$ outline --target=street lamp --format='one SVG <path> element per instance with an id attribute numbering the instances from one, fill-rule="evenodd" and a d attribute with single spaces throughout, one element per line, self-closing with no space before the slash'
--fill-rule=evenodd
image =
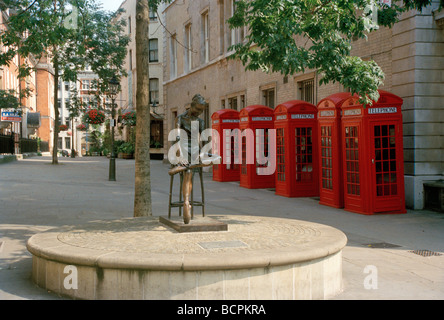
<path id="1" fill-rule="evenodd" d="M 74 116 L 72 119 L 72 143 L 71 158 L 75 158 L 76 156 L 75 138 L 75 126 L 77 123 L 77 119 L 74 119 Z"/>
<path id="2" fill-rule="evenodd" d="M 109 96 L 111 97 L 112 103 L 112 111 L 110 124 L 111 128 L 111 153 L 109 171 L 109 181 L 116 181 L 116 170 L 115 159 L 114 142 L 115 138 L 114 129 L 116 125 L 115 114 L 115 102 L 116 96 L 119 90 L 119 86 L 120 84 L 116 78 L 115 76 L 110 80 L 109 85 Z"/>

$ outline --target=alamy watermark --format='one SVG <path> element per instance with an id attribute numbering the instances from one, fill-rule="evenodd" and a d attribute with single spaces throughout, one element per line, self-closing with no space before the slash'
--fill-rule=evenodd
<path id="1" fill-rule="evenodd" d="M 367 265 L 364 269 L 364 274 L 369 274 L 365 277 L 363 285 L 366 290 L 377 290 L 378 288 L 378 270 L 376 266 L 372 265 Z"/>
<path id="2" fill-rule="evenodd" d="M 67 275 L 64 279 L 63 284 L 65 289 L 68 290 L 77 290 L 78 288 L 78 272 L 77 267 L 72 265 L 69 265 L 65 267 L 63 272 Z"/>
<path id="3" fill-rule="evenodd" d="M 222 133 L 222 138 L 218 130 L 212 129 L 207 129 L 199 133 L 199 122 L 193 121 L 191 127 L 191 136 L 189 136 L 185 130 L 177 129 L 171 130 L 167 138 L 171 142 L 176 142 L 169 148 L 168 155 L 168 159 L 171 164 L 176 165 L 183 163 L 184 159 L 191 165 L 197 165 L 201 163 L 218 165 L 247 164 L 257 164 L 257 175 L 271 175 L 275 173 L 276 169 L 276 129 L 245 129 L 241 131 L 240 129 L 224 129 Z"/>

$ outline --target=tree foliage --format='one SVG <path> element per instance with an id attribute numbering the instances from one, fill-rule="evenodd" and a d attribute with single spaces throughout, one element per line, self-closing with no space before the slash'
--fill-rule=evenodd
<path id="1" fill-rule="evenodd" d="M 317 71 L 321 76 L 320 83 L 338 82 L 361 96 L 364 103 L 368 104 L 380 97 L 377 90 L 383 83 L 384 75 L 380 67 L 373 61 L 364 61 L 358 57 L 351 56 L 352 40 L 358 38 L 366 38 L 368 34 L 382 26 L 392 26 L 397 20 L 400 13 L 410 9 L 421 9 L 430 4 L 432 0 L 413 0 L 393 1 L 391 7 L 368 0 L 237 0 L 235 14 L 228 21 L 231 28 L 248 27 L 246 41 L 232 46 L 236 53 L 231 58 L 239 58 L 248 70 L 262 70 L 266 72 L 279 72 L 285 75 L 295 74 L 309 69 Z"/>
<path id="2" fill-rule="evenodd" d="M 0 110 L 3 109 L 7 109 L 11 108 L 12 109 L 18 109 L 20 106 L 19 100 L 16 96 L 16 92 L 13 90 L 0 90 Z"/>
<path id="3" fill-rule="evenodd" d="M 124 22 L 112 21 L 114 14 L 101 10 L 94 0 L 6 0 L 1 3 L 2 9 L 9 8 L 11 13 L 5 29 L 0 38 L 1 44 L 5 49 L 0 55 L 0 65 L 8 65 L 16 55 L 23 57 L 33 56 L 38 62 L 44 57 L 54 68 L 54 101 L 58 102 L 58 87 L 59 77 L 65 81 L 77 82 L 78 72 L 85 69 L 88 64 L 93 71 L 97 73 L 101 82 L 100 89 L 102 93 L 107 92 L 109 80 L 114 76 L 120 77 L 124 73 L 123 64 L 126 54 L 126 47 L 130 39 L 122 33 Z M 19 69 L 19 78 L 22 79 L 28 76 L 34 70 L 30 64 L 20 64 Z M 57 163 L 58 121 L 55 121 L 53 163 Z M 54 102 L 54 109 L 55 119 L 59 118 L 58 105 Z"/>

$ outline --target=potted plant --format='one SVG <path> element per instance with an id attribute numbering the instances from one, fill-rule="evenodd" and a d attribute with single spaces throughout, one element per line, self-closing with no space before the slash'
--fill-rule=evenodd
<path id="1" fill-rule="evenodd" d="M 83 119 L 84 121 L 85 122 L 89 124 L 102 124 L 105 120 L 105 114 L 102 110 L 96 109 L 89 109 L 85 114 Z"/>
<path id="2" fill-rule="evenodd" d="M 63 124 L 59 126 L 59 130 L 60 132 L 65 131 L 69 130 L 68 129 L 68 126 L 64 124 Z"/>
<path id="3" fill-rule="evenodd" d="M 129 142 L 125 142 L 119 146 L 118 151 L 122 153 L 122 158 L 125 159 L 132 159 L 135 151 L 135 145 Z"/>

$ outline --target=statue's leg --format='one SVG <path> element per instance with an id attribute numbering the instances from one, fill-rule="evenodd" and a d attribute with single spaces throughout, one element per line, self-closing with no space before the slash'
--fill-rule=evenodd
<path id="1" fill-rule="evenodd" d="M 192 205 L 190 201 L 191 194 L 192 190 L 192 185 L 193 171 L 189 169 L 184 172 L 183 190 L 184 204 L 183 203 L 184 216 L 183 216 L 185 224 L 189 224 L 191 220 L 191 209 Z"/>

